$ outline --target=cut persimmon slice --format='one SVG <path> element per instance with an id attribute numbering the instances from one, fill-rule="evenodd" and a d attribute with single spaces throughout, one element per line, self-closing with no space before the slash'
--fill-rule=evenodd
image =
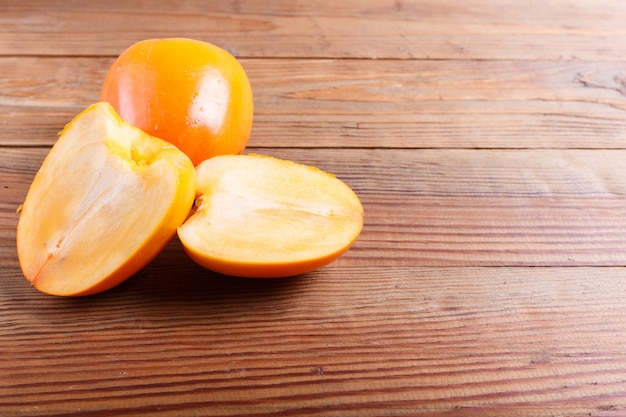
<path id="1" fill-rule="evenodd" d="M 299 275 L 321 267 L 333 261 L 349 249 L 362 230 L 364 214 L 360 200 L 349 186 L 334 176 L 313 167 L 271 157 L 258 155 L 227 155 L 211 158 L 196 166 L 196 204 L 194 213 L 178 230 L 178 235 L 188 255 L 197 263 L 211 270 L 231 276 L 268 278 Z"/>
<path id="2" fill-rule="evenodd" d="M 17 229 L 17 249 L 19 261 L 25 277 L 40 291 L 55 295 L 74 296 L 92 294 L 106 290 L 124 281 L 152 260 L 167 243 L 187 216 L 193 204 L 195 189 L 195 175 L 194 168 L 189 158 L 174 146 L 160 139 L 151 136 L 121 119 L 108 103 L 98 103 L 89 107 L 74 118 L 64 129 L 42 164 L 31 185 L 23 205 Z"/>

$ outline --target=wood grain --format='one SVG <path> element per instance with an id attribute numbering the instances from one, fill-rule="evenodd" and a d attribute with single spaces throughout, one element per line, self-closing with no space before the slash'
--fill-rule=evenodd
<path id="1" fill-rule="evenodd" d="M 591 0 L 450 0 L 292 1 L 112 0 L 104 3 L 73 0 L 0 0 L 0 416 L 68 417 L 344 416 L 525 417 L 616 417 L 626 415 L 626 24 L 626 2 Z M 15 246 L 16 212 L 57 133 L 76 113 L 97 100 L 104 75 L 118 53 L 138 39 L 184 35 L 213 42 L 239 57 L 251 80 L 255 96 L 254 127 L 248 150 L 314 165 L 337 175 L 356 191 L 365 206 L 365 229 L 351 250 L 333 264 L 309 274 L 284 280 L 256 280 L 225 277 L 194 265 L 175 238 L 153 262 L 125 283 L 96 297 L 54 298 L 34 290 L 20 272 Z"/>
<path id="2" fill-rule="evenodd" d="M 4 289 L 0 294 L 4 323 L 11 323 L 11 332 L 0 336 L 3 353 L 0 363 L 0 408 L 8 415 L 77 415 L 92 410 L 96 416 L 149 414 L 154 416 L 231 415 L 287 416 L 294 415 L 340 415 L 363 416 L 394 415 L 479 415 L 486 416 L 517 415 L 551 416 L 576 415 L 592 402 L 595 409 L 625 410 L 624 377 L 626 370 L 626 276 L 622 268 L 389 268 L 330 267 L 297 279 L 269 281 L 226 279 L 201 271 L 191 263 L 178 258 L 175 268 L 167 252 L 138 276 L 108 293 L 88 299 L 58 299 L 22 289 L 27 283 L 13 280 L 12 270 L 0 269 Z M 179 285 L 172 287 L 163 270 L 174 273 Z"/>
<path id="3" fill-rule="evenodd" d="M 250 146 L 259 147 L 417 148 L 626 148 L 626 74 L 622 63 L 603 62 L 427 61 L 396 61 L 270 59 L 244 59 L 242 63 L 249 75 L 254 91 L 256 112 Z M 56 138 L 56 133 L 77 113 L 90 104 L 99 100 L 102 82 L 113 59 L 109 58 L 0 57 L 0 145 L 50 146 Z"/>
<path id="4" fill-rule="evenodd" d="M 316 166 L 335 174 L 355 190 L 364 204 L 366 221 L 363 234 L 354 246 L 339 262 L 343 264 L 378 267 L 398 265 L 487 265 L 500 266 L 523 265 L 532 266 L 545 265 L 626 265 L 626 163 L 626 151 L 585 150 L 438 150 L 282 149 L 252 149 L 248 151 L 262 153 Z M 14 258 L 14 231 L 18 216 L 15 211 L 23 199 L 28 186 L 47 150 L 38 148 L 8 148 L 3 152 L 13 164 L 2 171 L 4 199 L 0 229 L 3 235 L 0 259 L 8 262 Z"/>
<path id="5" fill-rule="evenodd" d="M 333 0 L 284 2 L 268 1 L 186 1 L 182 8 L 179 1 L 118 0 L 101 3 L 62 0 L 48 1 L 27 0 L 13 1 L 4 0 L 0 23 L 0 55 L 117 55 L 131 43 L 145 38 L 180 36 L 202 39 L 215 43 L 241 57 L 421 59 L 476 59 L 625 60 L 626 53 L 621 46 L 626 42 L 626 31 L 619 17 L 626 15 L 626 5 L 619 1 L 609 2 L 597 0 L 553 0 L 541 3 L 510 0 L 470 0 L 461 2 L 376 0 L 365 3 L 355 0 L 338 2 Z"/>

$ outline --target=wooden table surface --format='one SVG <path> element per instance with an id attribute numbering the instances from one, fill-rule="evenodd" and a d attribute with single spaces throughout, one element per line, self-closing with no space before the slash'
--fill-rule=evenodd
<path id="1" fill-rule="evenodd" d="M 447 0 L 189 1 L 121 0 L 98 2 L 59 0 L 0 0 L 0 416 L 479 416 L 626 416 L 626 1 L 576 0 Z M 235 279 L 204 270 L 188 259 L 175 238 L 150 265 L 122 285 L 99 295 L 81 298 L 50 297 L 33 289 L 20 273 L 15 246 L 16 211 L 59 130 L 77 113 L 98 99 L 103 78 L 114 58 L 133 42 L 149 37 L 193 37 L 221 46 L 239 58 L 249 76 L 255 95 L 255 124 L 247 151 L 285 158 L 330 170 L 356 190 L 365 208 L 365 228 L 351 250 L 333 264 L 303 276 L 276 280 Z"/>

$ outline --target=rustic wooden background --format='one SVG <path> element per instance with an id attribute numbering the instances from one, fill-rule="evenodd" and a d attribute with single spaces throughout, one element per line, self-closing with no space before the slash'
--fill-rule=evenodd
<path id="1" fill-rule="evenodd" d="M 626 1 L 575 0 L 474 0 L 160 1 L 0 0 L 0 415 L 5 416 L 466 416 L 626 416 Z M 15 248 L 16 211 L 58 131 L 78 112 L 97 99 L 104 76 L 115 56 L 136 40 L 176 36 L 196 38 L 222 46 L 239 58 L 248 73 L 255 93 L 255 122 L 248 150 L 319 166 L 347 182 L 363 200 L 366 216 L 364 231 L 349 253 L 329 266 L 304 276 L 281 280 L 233 279 L 206 271 L 190 262 L 175 239 L 154 262 L 121 286 L 97 296 L 67 299 L 47 296 L 32 289 L 20 273 Z"/>

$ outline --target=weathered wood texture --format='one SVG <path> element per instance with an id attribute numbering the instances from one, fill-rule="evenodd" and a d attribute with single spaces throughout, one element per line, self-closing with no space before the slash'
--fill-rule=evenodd
<path id="1" fill-rule="evenodd" d="M 117 55 L 131 43 L 144 38 L 182 36 L 209 40 L 222 46 L 238 56 L 247 57 L 421 59 L 513 59 L 626 60 L 626 31 L 622 22 L 626 12 L 626 4 L 620 1 L 576 0 L 519 1 L 515 0 L 470 0 L 459 2 L 432 0 L 406 1 L 399 0 L 291 1 L 188 1 L 116 0 L 104 2 L 20 0 L 2 0 L 0 21 L 0 55 Z"/>
<path id="2" fill-rule="evenodd" d="M 614 62 L 510 61 L 446 61 L 255 59 L 242 59 L 242 63 L 250 76 L 255 98 L 255 118 L 250 146 L 275 147 L 410 148 L 626 148 L 626 65 Z M 101 85 L 112 58 L 0 57 L 0 113 L 1 117 L 0 145 L 52 145 L 59 129 L 83 108 L 99 99 Z"/>
<path id="3" fill-rule="evenodd" d="M 253 149 L 249 152 L 263 153 L 317 166 L 336 175 L 350 185 L 360 197 L 366 210 L 365 229 L 355 245 L 338 263 L 377 267 L 400 265 L 490 265 L 494 266 L 607 265 L 626 265 L 626 150 L 404 150 L 334 149 Z M 2 204 L 0 260 L 10 262 L 14 257 L 14 231 L 18 216 L 15 212 L 48 148 L 5 148 L 4 155 L 10 163 L 0 168 L 4 198 Z"/>
<path id="4" fill-rule="evenodd" d="M 0 0 L 0 416 L 345 416 L 618 417 L 626 412 L 626 2 L 593 0 L 237 1 L 148 1 Z M 248 151 L 291 159 L 333 172 L 351 186 L 364 201 L 365 229 L 351 250 L 332 265 L 304 276 L 283 280 L 229 279 L 202 269 L 187 258 L 176 238 L 153 263 L 122 285 L 98 296 L 74 299 L 47 297 L 31 288 L 20 272 L 14 244 L 19 205 L 58 131 L 80 110 L 98 99 L 102 79 L 115 56 L 137 39 L 183 35 L 213 42 L 237 54 L 249 75 L 255 92 L 255 123 Z"/>
<path id="5" fill-rule="evenodd" d="M 2 376 L 0 403 L 3 415 L 190 416 L 290 416 L 294 415 L 347 416 L 573 416 L 585 411 L 621 410 L 602 415 L 620 415 L 626 405 L 626 310 L 624 304 L 626 277 L 622 269 L 572 268 L 521 269 L 497 268 L 331 267 L 296 279 L 267 281 L 222 279 L 166 252 L 138 276 L 110 292 L 88 299 L 55 299 L 30 292 L 5 269 L 0 269 L 2 318 L 12 329 L 0 335 Z M 163 271 L 177 275 L 175 287 Z"/>

